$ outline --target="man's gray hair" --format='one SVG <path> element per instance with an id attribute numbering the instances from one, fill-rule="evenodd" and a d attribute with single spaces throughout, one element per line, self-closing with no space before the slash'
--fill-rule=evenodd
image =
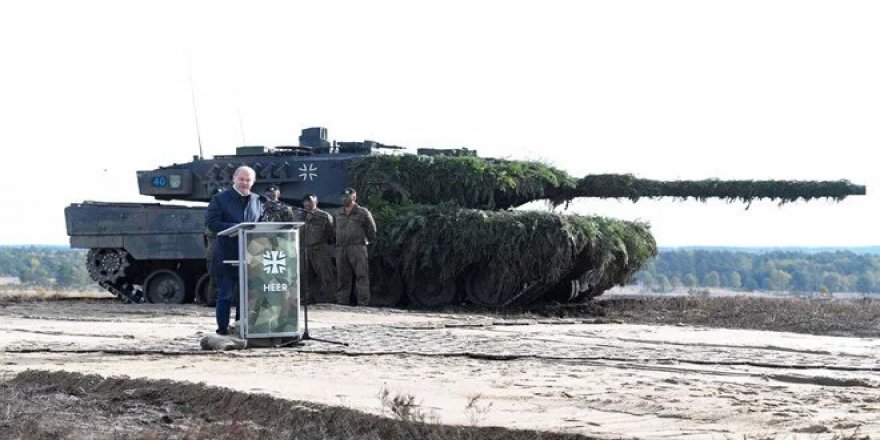
<path id="1" fill-rule="evenodd" d="M 248 166 L 244 165 L 237 168 L 233 176 L 233 180 L 243 171 L 247 171 L 255 177 L 256 177 L 256 174 L 254 169 Z"/>

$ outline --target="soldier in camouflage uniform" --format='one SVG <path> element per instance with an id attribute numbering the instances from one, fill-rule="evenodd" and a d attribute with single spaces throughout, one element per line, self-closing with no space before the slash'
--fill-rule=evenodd
<path id="1" fill-rule="evenodd" d="M 280 201 L 280 189 L 275 185 L 270 185 L 265 191 L 262 199 L 263 203 L 263 214 L 260 221 L 267 222 L 294 222 L 294 214 L 292 208 Z"/>
<path id="2" fill-rule="evenodd" d="M 330 244 L 335 241 L 334 221 L 331 215 L 317 207 L 318 199 L 314 194 L 307 194 L 303 199 L 303 208 L 300 219 L 306 224 L 301 228 L 302 242 L 307 253 L 308 267 L 305 268 L 305 278 L 310 284 L 314 274 L 320 282 L 320 291 L 309 288 L 314 302 L 333 302 L 337 288 L 336 272 L 333 265 Z"/>
<path id="3" fill-rule="evenodd" d="M 354 275 L 356 287 L 358 304 L 362 306 L 369 305 L 370 294 L 367 244 L 376 240 L 377 230 L 375 222 L 370 212 L 356 203 L 357 198 L 356 191 L 352 188 L 346 188 L 342 194 L 343 209 L 336 215 L 336 236 L 337 252 L 338 288 L 336 298 L 338 304 L 350 304 L 352 279 Z"/>

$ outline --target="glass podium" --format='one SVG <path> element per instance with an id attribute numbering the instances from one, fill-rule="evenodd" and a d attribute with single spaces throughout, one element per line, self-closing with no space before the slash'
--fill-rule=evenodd
<path id="1" fill-rule="evenodd" d="M 241 223 L 217 234 L 223 236 L 237 237 L 239 246 L 238 260 L 224 261 L 225 264 L 237 265 L 239 273 L 239 300 L 240 314 L 239 337 L 250 340 L 255 339 L 278 338 L 302 340 L 304 332 L 304 321 L 301 305 L 301 289 L 299 239 L 299 228 L 302 222 L 262 223 Z"/>

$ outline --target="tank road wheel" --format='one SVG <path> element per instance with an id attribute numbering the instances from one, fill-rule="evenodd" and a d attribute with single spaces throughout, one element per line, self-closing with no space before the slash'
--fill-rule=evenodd
<path id="1" fill-rule="evenodd" d="M 491 273 L 488 268 L 482 267 L 470 270 L 464 277 L 464 292 L 467 300 L 476 305 L 491 307 L 497 307 L 502 305 L 504 300 L 497 286 L 492 280 Z"/>
<path id="2" fill-rule="evenodd" d="M 606 289 L 601 289 L 595 284 L 597 283 L 595 270 L 588 270 L 571 281 L 570 293 L 566 297 L 565 292 L 559 292 L 563 295 L 557 295 L 562 302 L 570 303 L 583 301 L 599 295 Z"/>
<path id="3" fill-rule="evenodd" d="M 489 307 L 507 307 L 513 305 L 523 305 L 528 304 L 542 297 L 552 286 L 543 281 L 521 282 L 519 289 L 511 290 L 501 289 L 492 274 L 491 269 L 485 266 L 480 266 L 467 272 L 463 278 L 463 288 L 466 300 L 474 304 Z M 567 287 L 574 284 L 565 283 Z"/>
<path id="4" fill-rule="evenodd" d="M 408 290 L 407 295 L 411 303 L 418 307 L 435 307 L 453 304 L 456 292 L 454 279 L 441 282 L 436 281 L 419 284 Z"/>
<path id="5" fill-rule="evenodd" d="M 112 284 L 124 279 L 131 264 L 130 258 L 128 252 L 122 249 L 112 248 L 98 248 L 94 249 L 90 249 L 87 254 L 87 270 L 94 281 Z"/>
<path id="6" fill-rule="evenodd" d="M 200 277 L 196 285 L 196 297 L 199 303 L 205 306 L 213 307 L 216 303 L 216 288 L 212 282 L 210 276 L 206 273 Z"/>
<path id="7" fill-rule="evenodd" d="M 165 269 L 160 269 L 151 273 L 145 281 L 144 286 L 145 297 L 149 303 L 180 304 L 186 302 L 186 286 L 182 277 L 173 271 Z"/>

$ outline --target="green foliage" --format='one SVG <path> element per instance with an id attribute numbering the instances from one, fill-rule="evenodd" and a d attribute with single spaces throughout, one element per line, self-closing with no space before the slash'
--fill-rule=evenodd
<path id="1" fill-rule="evenodd" d="M 735 271 L 730 271 L 726 281 L 726 285 L 733 289 L 738 289 L 742 287 L 742 280 L 739 272 Z"/>
<path id="2" fill-rule="evenodd" d="M 376 250 L 391 267 L 397 267 L 408 286 L 413 287 L 425 282 L 442 283 L 451 281 L 470 270 L 478 270 L 500 292 L 518 293 L 524 286 L 538 283 L 553 284 L 591 270 L 591 283 L 604 290 L 616 284 L 628 282 L 645 261 L 656 255 L 656 245 L 646 224 L 613 220 L 600 217 L 568 215 L 534 211 L 483 211 L 458 208 L 451 204 L 395 206 L 379 203 L 374 209 L 380 233 Z"/>
<path id="3" fill-rule="evenodd" d="M 352 171 L 355 186 L 361 191 L 394 203 L 413 203 L 436 204 L 450 202 L 463 207 L 484 209 L 507 208 L 538 200 L 548 200 L 557 206 L 578 197 L 626 198 L 636 201 L 642 198 L 672 197 L 682 199 L 692 198 L 703 201 L 713 198 L 751 203 L 754 199 L 768 199 L 786 203 L 801 199 L 830 198 L 839 201 L 850 195 L 865 195 L 865 187 L 853 184 L 848 181 L 755 181 L 743 180 L 725 181 L 714 179 L 691 181 L 662 181 L 637 178 L 630 174 L 612 174 L 590 175 L 578 180 L 563 171 L 539 162 L 489 159 L 472 156 L 462 157 L 404 155 L 400 156 L 379 155 L 366 157 L 355 164 Z"/>
<path id="4" fill-rule="evenodd" d="M 396 203 L 413 203 L 436 204 L 451 202 L 464 207 L 488 209 L 512 207 L 534 200 L 555 199 L 561 189 L 573 189 L 576 182 L 565 172 L 538 162 L 498 160 L 475 157 L 422 156 L 412 155 L 395 156 L 379 155 L 366 157 L 354 165 L 352 172 L 355 187 L 371 196 L 379 195 L 386 200 Z"/>
<path id="5" fill-rule="evenodd" d="M 768 283 L 770 290 L 777 291 L 784 291 L 788 289 L 792 276 L 783 270 L 778 269 L 774 269 L 770 271 L 768 279 Z"/>
<path id="6" fill-rule="evenodd" d="M 90 284 L 91 280 L 85 268 L 85 251 L 55 247 L 27 246 L 0 247 L 0 276 L 9 277 L 17 277 L 23 284 L 45 286 L 51 285 L 63 288 L 82 288 Z"/>
<path id="7" fill-rule="evenodd" d="M 844 276 L 836 272 L 831 272 L 829 271 L 822 274 L 822 283 L 832 292 L 846 290 L 847 284 Z"/>
<path id="8" fill-rule="evenodd" d="M 703 201 L 709 198 L 717 198 L 729 201 L 739 201 L 750 203 L 756 199 L 764 199 L 777 200 L 782 204 L 802 199 L 806 201 L 818 198 L 830 198 L 839 201 L 850 195 L 865 195 L 865 187 L 853 184 L 847 180 L 831 181 L 779 181 L 767 180 L 761 181 L 739 180 L 726 181 L 715 179 L 692 181 L 661 181 L 637 178 L 630 174 L 588 175 L 579 181 L 575 190 L 564 195 L 567 200 L 577 197 L 626 198 L 636 201 L 642 198 L 672 197 L 682 199 L 692 198 Z"/>
<path id="9" fill-rule="evenodd" d="M 880 256 L 839 251 L 814 253 L 781 251 L 761 253 L 705 250 L 663 250 L 656 259 L 648 263 L 638 276 L 640 280 L 648 279 L 655 280 L 662 276 L 683 279 L 685 287 L 720 287 L 730 289 L 754 290 L 760 288 L 779 291 L 808 292 L 819 292 L 823 287 L 832 292 L 849 291 L 863 293 L 880 293 Z M 717 285 L 714 274 L 722 274 Z"/>
<path id="10" fill-rule="evenodd" d="M 706 287 L 719 287 L 721 282 L 719 273 L 716 271 L 711 271 L 705 275 L 703 279 L 702 285 Z"/>

